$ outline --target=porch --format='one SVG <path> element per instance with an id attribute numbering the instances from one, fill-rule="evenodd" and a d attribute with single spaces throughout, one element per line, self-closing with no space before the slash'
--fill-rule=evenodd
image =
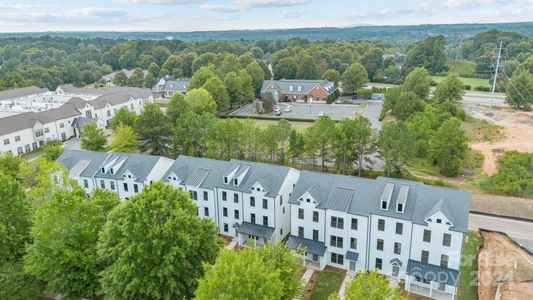
<path id="1" fill-rule="evenodd" d="M 301 262 L 303 266 L 314 269 L 319 270 L 323 270 L 326 264 L 325 256 L 326 248 L 323 242 L 316 241 L 303 238 L 291 235 L 287 242 L 287 246 L 292 249 L 296 251 L 295 255 L 301 258 Z"/>
<path id="2" fill-rule="evenodd" d="M 456 287 L 459 279 L 459 271 L 452 269 L 426 263 L 413 260 L 409 260 L 406 272 L 407 274 L 405 284 L 406 291 L 435 299 L 454 300 L 457 291 Z"/>
<path id="3" fill-rule="evenodd" d="M 247 247 L 251 241 L 257 246 L 264 246 L 269 239 L 270 241 L 275 229 L 270 227 L 251 223 L 247 222 L 243 222 L 239 225 L 235 224 L 239 246 Z"/>

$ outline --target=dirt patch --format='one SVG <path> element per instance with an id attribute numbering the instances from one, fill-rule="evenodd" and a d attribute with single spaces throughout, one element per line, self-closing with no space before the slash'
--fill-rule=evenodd
<path id="1" fill-rule="evenodd" d="M 531 299 L 532 286 L 530 281 L 533 281 L 533 256 L 523 250 L 505 235 L 500 233 L 485 231 L 480 231 L 483 238 L 483 245 L 480 249 L 478 256 L 478 293 L 479 299 L 494 299 L 496 293 L 500 284 L 499 292 L 502 299 Z"/>
<path id="2" fill-rule="evenodd" d="M 533 152 L 533 113 L 529 112 L 521 112 L 509 110 L 495 110 L 490 114 L 486 114 L 486 109 L 470 109 L 467 107 L 466 109 L 473 117 L 491 122 L 495 124 L 503 127 L 502 132 L 503 137 L 499 140 L 494 142 L 472 142 L 470 145 L 472 149 L 481 151 L 485 157 L 483 166 L 483 170 L 490 175 L 494 174 L 497 170 L 497 158 L 505 151 L 515 150 L 521 152 Z"/>
<path id="3" fill-rule="evenodd" d="M 316 281 L 318 274 L 318 273 L 316 270 L 312 275 L 305 288 L 300 298 L 302 300 L 309 300 L 311 295 L 311 292 Z"/>

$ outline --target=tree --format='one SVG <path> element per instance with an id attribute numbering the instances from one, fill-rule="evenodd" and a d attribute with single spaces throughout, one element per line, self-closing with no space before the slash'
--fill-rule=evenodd
<path id="1" fill-rule="evenodd" d="M 429 146 L 429 156 L 437 165 L 441 174 L 449 177 L 456 176 L 463 170 L 463 160 L 466 154 L 468 147 L 466 143 L 467 139 L 461 128 L 461 122 L 455 118 L 450 118 L 444 122 L 431 138 Z"/>
<path id="2" fill-rule="evenodd" d="M 81 187 L 74 187 L 73 191 L 63 190 L 57 190 L 50 199 L 37 209 L 31 235 L 34 242 L 28 248 L 25 258 L 25 267 L 28 272 L 47 282 L 47 286 L 50 291 L 61 294 L 63 299 L 79 299 L 83 297 L 93 297 L 101 294 L 101 288 L 99 280 L 99 273 L 102 269 L 101 264 L 98 263 L 97 248 L 98 235 L 105 222 L 109 212 L 120 202 L 116 193 L 104 190 L 96 190 L 89 199 Z"/>
<path id="3" fill-rule="evenodd" d="M 147 88 L 151 88 L 156 84 L 157 80 L 157 78 L 151 73 L 147 73 L 144 79 L 144 87 Z"/>
<path id="4" fill-rule="evenodd" d="M 399 97 L 392 108 L 392 112 L 397 118 L 401 120 L 405 120 L 412 115 L 416 113 L 424 110 L 424 103 L 415 93 L 411 92 L 403 92 Z"/>
<path id="5" fill-rule="evenodd" d="M 265 79 L 265 74 L 260 65 L 255 61 L 254 61 L 248 65 L 245 70 L 252 79 L 252 84 L 254 88 L 255 93 L 257 94 L 260 92 L 263 82 Z"/>
<path id="6" fill-rule="evenodd" d="M 268 154 L 268 155 L 270 162 L 274 162 L 275 153 L 276 153 L 278 149 L 278 145 L 277 126 L 273 125 L 270 125 L 261 131 L 262 135 L 261 139 L 262 145 L 262 146 L 265 150 L 266 154 Z"/>
<path id="7" fill-rule="evenodd" d="M 127 81 L 127 85 L 131 87 L 137 87 L 142 88 L 144 85 L 144 75 L 143 71 L 139 68 L 136 68 L 128 79 Z"/>
<path id="8" fill-rule="evenodd" d="M 299 278 L 298 274 L 302 268 L 298 263 L 298 258 L 283 244 L 273 245 L 269 242 L 263 247 L 252 246 L 240 251 L 224 251 L 213 266 L 209 266 L 204 277 L 200 281 L 196 295 L 196 299 L 293 299 L 302 293 L 302 284 Z"/>
<path id="9" fill-rule="evenodd" d="M 372 48 L 366 52 L 365 53 L 361 58 L 361 64 L 364 66 L 368 73 L 369 78 L 373 79 L 376 75 L 378 71 L 382 68 L 383 64 L 383 55 L 384 53 L 382 49 L 378 48 Z"/>
<path id="10" fill-rule="evenodd" d="M 197 89 L 193 89 L 188 92 L 185 99 L 188 104 L 196 114 L 207 113 L 215 114 L 217 110 L 217 104 L 210 93 L 206 90 L 202 88 Z"/>
<path id="11" fill-rule="evenodd" d="M 96 122 L 91 122 L 84 125 L 81 130 L 81 148 L 85 150 L 98 151 L 103 149 L 107 141 L 106 137 L 103 130 L 97 126 Z"/>
<path id="12" fill-rule="evenodd" d="M 322 80 L 323 79 L 336 83 L 337 85 L 340 80 L 340 75 L 338 71 L 334 69 L 327 69 L 322 76 Z"/>
<path id="13" fill-rule="evenodd" d="M 111 122 L 110 127 L 113 131 L 121 125 L 133 127 L 135 123 L 136 117 L 137 117 L 135 113 L 131 111 L 126 107 L 125 106 L 120 108 L 112 119 Z"/>
<path id="14" fill-rule="evenodd" d="M 217 76 L 213 70 L 209 67 L 204 66 L 199 69 L 199 70 L 195 72 L 191 79 L 189 87 L 190 90 L 201 87 L 210 79 Z"/>
<path id="15" fill-rule="evenodd" d="M 230 72 L 225 76 L 224 80 L 224 84 L 227 90 L 230 100 L 230 106 L 232 107 L 237 106 L 242 102 L 243 98 L 243 91 L 242 82 L 240 78 L 235 72 Z"/>
<path id="16" fill-rule="evenodd" d="M 291 134 L 289 140 L 289 152 L 293 165 L 297 159 L 301 159 L 303 156 L 305 150 L 304 139 L 304 135 L 298 132 L 294 129 L 292 129 Z"/>
<path id="17" fill-rule="evenodd" d="M 512 77 L 506 84 L 506 103 L 513 107 L 517 109 L 523 109 L 528 110 L 531 108 L 531 104 L 533 104 L 533 76 L 526 70 L 520 70 L 514 73 Z"/>
<path id="18" fill-rule="evenodd" d="M 375 300 L 382 300 L 386 299 L 397 300 L 407 300 L 408 298 L 403 294 L 398 286 L 390 286 L 387 277 L 380 274 L 377 270 L 372 270 L 374 271 L 359 272 L 351 282 L 347 285 L 345 295 L 345 300 L 356 300 L 360 299 Z"/>
<path id="19" fill-rule="evenodd" d="M 405 67 L 411 69 L 417 67 L 421 67 L 429 70 L 433 74 L 439 73 L 447 70 L 447 57 L 445 51 L 445 38 L 441 35 L 433 36 L 428 37 L 422 42 L 420 42 L 410 49 L 407 53 L 405 61 Z"/>
<path id="20" fill-rule="evenodd" d="M 174 125 L 176 124 L 176 120 L 183 114 L 191 110 L 191 106 L 189 102 L 187 101 L 186 100 L 184 95 L 180 93 L 177 93 L 172 96 L 167 106 L 166 114 L 171 124 Z"/>
<path id="21" fill-rule="evenodd" d="M 113 79 L 113 84 L 117 85 L 118 86 L 125 86 L 127 83 L 128 78 L 124 71 L 121 70 L 117 72 L 116 73 Z"/>
<path id="22" fill-rule="evenodd" d="M 346 118 L 337 123 L 335 129 L 335 136 L 333 141 L 334 149 L 335 162 L 337 166 L 341 171 L 342 174 L 347 174 L 352 167 L 356 159 L 355 147 L 355 138 L 354 134 L 355 120 Z"/>
<path id="23" fill-rule="evenodd" d="M 297 71 L 296 76 L 297 79 L 318 79 L 319 77 L 319 70 L 317 65 L 313 57 L 309 55 L 306 55 L 301 58 L 299 62 Z"/>
<path id="24" fill-rule="evenodd" d="M 155 63 L 154 62 L 150 63 L 147 69 L 147 72 L 151 74 L 156 78 L 159 78 L 161 70 L 159 66 Z"/>
<path id="25" fill-rule="evenodd" d="M 284 79 L 295 79 L 296 77 L 297 72 L 298 68 L 298 65 L 295 59 L 291 57 L 287 57 L 282 59 L 276 64 L 275 65 L 273 70 L 274 72 L 274 78 L 275 80 Z"/>
<path id="26" fill-rule="evenodd" d="M 194 113 L 191 109 L 182 112 L 174 123 L 175 125 L 173 133 L 173 150 L 176 155 L 181 154 L 198 156 L 202 156 L 206 154 L 209 129 L 212 123 L 216 120 L 214 114 L 206 112 L 199 114 Z"/>
<path id="27" fill-rule="evenodd" d="M 452 73 L 447 76 L 443 81 L 438 84 L 434 93 L 434 99 L 438 102 L 444 102 L 446 101 L 457 102 L 461 101 L 464 94 L 464 90 L 462 82 L 456 74 Z"/>
<path id="28" fill-rule="evenodd" d="M 140 143 L 140 147 L 141 151 L 145 151 L 150 150 L 152 154 L 159 155 L 168 149 L 169 145 L 168 143 L 171 132 L 170 128 L 170 124 L 167 117 L 155 103 L 147 103 L 144 108 L 144 110 L 136 120 L 134 129 L 138 136 Z"/>
<path id="29" fill-rule="evenodd" d="M 230 99 L 226 87 L 222 81 L 218 77 L 214 76 L 207 80 L 207 82 L 201 87 L 206 90 L 210 93 L 217 104 L 217 111 L 222 112 L 228 110 L 230 106 Z"/>
<path id="30" fill-rule="evenodd" d="M 100 273 L 102 287 L 107 299 L 191 299 L 197 286 L 197 280 L 204 275 L 204 265 L 214 263 L 221 247 L 221 241 L 217 235 L 217 228 L 210 218 L 203 219 L 197 216 L 197 207 L 186 192 L 161 182 L 156 182 L 144 188 L 142 192 L 135 195 L 127 201 L 122 203 L 111 212 L 101 232 L 97 251 L 104 270 Z"/>
<path id="31" fill-rule="evenodd" d="M 343 90 L 345 94 L 351 94 L 355 92 L 366 83 L 368 82 L 368 74 L 366 70 L 362 65 L 358 63 L 354 63 L 343 73 L 342 78 L 342 84 Z"/>
<path id="32" fill-rule="evenodd" d="M 423 68 L 415 68 L 408 74 L 404 82 L 403 87 L 404 91 L 409 92 L 413 92 L 419 97 L 423 99 L 427 99 L 431 83 L 431 78 L 427 70 Z"/>
<path id="33" fill-rule="evenodd" d="M 498 192 L 521 197 L 533 197 L 533 171 L 533 153 L 522 153 L 515 151 L 510 151 L 504 153 L 498 160 L 498 172 L 489 178 L 490 188 Z"/>
<path id="34" fill-rule="evenodd" d="M 23 262 L 22 260 L 17 260 L 4 263 L 0 263 L 0 299 L 24 300 L 31 299 L 38 299 L 38 297 L 44 290 L 44 283 L 40 281 L 32 275 L 25 272 Z"/>
<path id="35" fill-rule="evenodd" d="M 361 176 L 361 172 L 363 167 L 363 162 L 374 163 L 366 156 L 371 154 L 375 151 L 376 147 L 376 135 L 368 118 L 361 115 L 358 115 L 354 120 L 353 132 L 355 145 L 355 152 L 358 162 L 358 176 Z"/>
<path id="36" fill-rule="evenodd" d="M 412 148 L 413 143 L 412 138 L 407 131 L 403 122 L 390 121 L 384 124 L 379 134 L 377 143 L 379 156 L 385 163 L 384 169 L 387 176 L 390 176 L 394 172 L 402 173 L 403 165 L 410 159 Z"/>
<path id="37" fill-rule="evenodd" d="M 51 161 L 55 161 L 63 152 L 64 150 L 61 142 L 56 140 L 53 140 L 48 142 L 42 147 L 41 148 L 42 153 L 43 151 L 43 156 L 47 159 Z"/>
<path id="38" fill-rule="evenodd" d="M 335 124 L 333 120 L 328 116 L 324 115 L 315 120 L 312 126 L 308 127 L 306 131 L 306 135 L 308 135 L 308 142 L 316 144 L 321 156 L 321 170 L 324 171 L 325 169 L 325 161 L 334 137 L 335 135 Z"/>
<path id="39" fill-rule="evenodd" d="M 272 111 L 274 103 L 274 98 L 272 94 L 273 93 L 267 92 L 262 96 L 261 101 L 262 99 L 262 106 L 264 110 L 266 113 L 270 113 Z"/>
<path id="40" fill-rule="evenodd" d="M 115 129 L 113 135 L 112 139 L 110 143 L 110 147 L 113 152 L 132 152 L 138 149 L 138 141 L 137 136 L 134 131 L 132 127 L 125 125 L 121 125 Z"/>
<path id="41" fill-rule="evenodd" d="M 409 132 L 412 136 L 414 140 L 414 154 L 418 157 L 426 157 L 429 146 L 429 141 L 431 137 L 440 124 L 434 108 L 428 107 L 423 112 L 412 115 L 406 120 L 406 127 Z"/>
<path id="42" fill-rule="evenodd" d="M 285 149 L 289 140 L 292 131 L 292 127 L 290 122 L 285 119 L 282 119 L 278 121 L 277 127 L 277 131 L 278 143 L 280 147 L 280 164 L 285 164 L 285 158 L 286 160 L 285 153 L 286 153 Z"/>

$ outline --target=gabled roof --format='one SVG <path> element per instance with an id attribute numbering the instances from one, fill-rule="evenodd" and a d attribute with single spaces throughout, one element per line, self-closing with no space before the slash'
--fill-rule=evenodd
<path id="1" fill-rule="evenodd" d="M 274 228 L 266 226 L 255 224 L 248 222 L 242 222 L 241 224 L 237 226 L 237 230 L 239 233 L 243 233 L 249 235 L 257 236 L 266 239 L 270 239 L 272 236 L 274 232 Z"/>
<path id="2" fill-rule="evenodd" d="M 187 92 L 190 84 L 190 78 L 174 79 L 173 77 L 167 78 L 165 76 L 164 80 L 164 84 L 162 85 L 158 85 L 154 86 L 153 91 L 158 93 L 165 92 L 179 92 L 183 93 Z"/>
<path id="3" fill-rule="evenodd" d="M 311 92 L 314 88 L 319 87 L 325 90 L 328 94 L 332 94 L 337 88 L 335 86 L 333 82 L 325 80 L 292 80 L 283 79 L 279 80 L 264 80 L 261 90 L 262 93 L 269 89 L 273 86 L 277 89 L 283 94 L 307 94 Z"/>
<path id="4" fill-rule="evenodd" d="M 42 88 L 35 86 L 29 86 L 27 87 L 19 88 L 0 91 L 0 100 L 6 100 L 10 99 L 23 97 L 38 94 L 44 93 L 50 91 L 48 89 Z"/>
<path id="5" fill-rule="evenodd" d="M 209 171 L 209 174 L 199 183 L 198 187 L 208 189 L 213 189 L 219 185 L 222 184 L 223 176 L 231 164 L 227 161 L 204 158 L 193 157 L 191 156 L 180 155 L 175 161 L 163 177 L 163 181 L 168 182 L 168 176 L 173 172 L 181 181 L 186 182 L 191 178 L 192 178 L 196 171 L 200 169 Z"/>
<path id="6" fill-rule="evenodd" d="M 233 159 L 230 162 L 232 166 L 238 166 L 242 168 L 249 168 L 239 186 L 234 186 L 233 184 L 223 185 L 219 187 L 245 192 L 249 192 L 251 187 L 258 182 L 265 190 L 268 197 L 275 197 L 278 195 L 282 185 L 291 168 L 278 165 L 245 161 Z"/>
<path id="7" fill-rule="evenodd" d="M 86 177 L 92 177 L 99 169 L 103 163 L 109 155 L 109 153 L 97 152 L 93 151 L 77 150 L 70 150 L 66 149 L 60 156 L 56 161 L 63 164 L 70 172 L 74 169 L 79 162 L 84 161 L 91 161 L 80 173 L 79 171 L 79 176 Z"/>
<path id="8" fill-rule="evenodd" d="M 137 99 L 141 98 L 143 99 L 147 98 L 151 96 L 151 91 L 147 89 L 135 88 L 131 88 L 131 90 L 112 92 L 114 93 L 108 93 L 98 97 L 93 100 L 91 100 L 88 102 L 96 108 L 96 109 L 100 109 L 106 106 L 106 104 L 115 105 L 121 104 L 127 102 L 132 98 Z"/>
<path id="9" fill-rule="evenodd" d="M 423 278 L 424 279 L 441 283 L 452 286 L 456 286 L 459 278 L 459 271 L 452 269 L 413 260 L 409 260 L 407 266 L 406 273 L 409 275 Z"/>
<path id="10" fill-rule="evenodd" d="M 326 249 L 324 242 L 302 238 L 297 236 L 291 235 L 288 240 L 286 244 L 288 247 L 294 250 L 298 250 L 301 249 L 308 253 L 321 256 L 324 256 Z"/>
<path id="11" fill-rule="evenodd" d="M 100 168 L 94 177 L 101 178 L 106 178 L 119 180 L 123 180 L 123 176 L 126 171 L 131 172 L 136 178 L 136 182 L 144 182 L 148 177 L 152 170 L 156 165 L 160 157 L 158 156 L 153 156 L 134 153 L 111 153 L 104 163 L 104 164 L 113 161 L 115 158 L 117 162 L 125 159 L 124 163 L 120 167 L 118 170 L 114 170 L 114 174 L 110 174 L 110 171 L 104 174 Z"/>

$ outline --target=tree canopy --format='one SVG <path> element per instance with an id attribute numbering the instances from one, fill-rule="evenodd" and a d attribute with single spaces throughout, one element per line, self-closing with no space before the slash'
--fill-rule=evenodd
<path id="1" fill-rule="evenodd" d="M 81 145 L 82 149 L 94 151 L 99 151 L 103 149 L 107 142 L 107 140 L 104 131 L 98 127 L 96 122 L 91 122 L 84 125 L 81 130 Z"/>

